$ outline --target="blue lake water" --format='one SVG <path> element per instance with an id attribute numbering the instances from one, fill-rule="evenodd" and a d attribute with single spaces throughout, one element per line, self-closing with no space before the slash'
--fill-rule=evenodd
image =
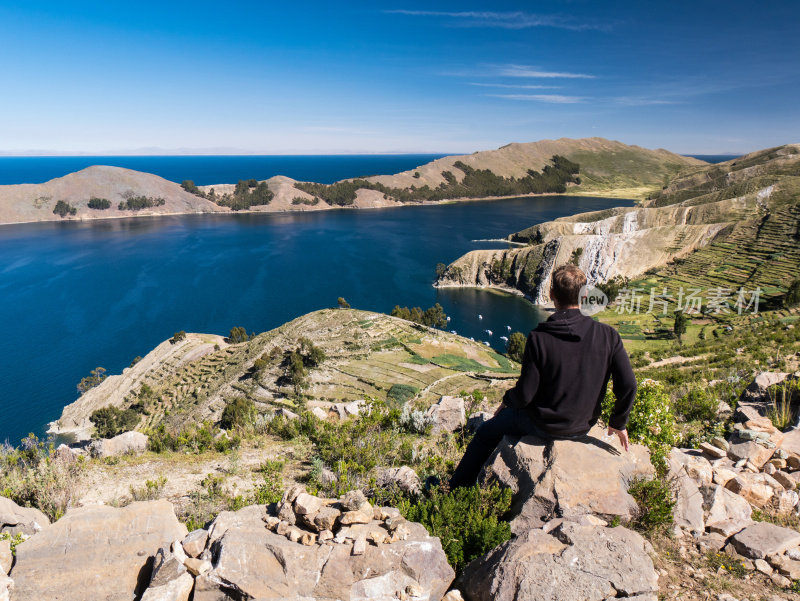
<path id="1" fill-rule="evenodd" d="M 436 290 L 431 286 L 436 262 L 448 263 L 470 250 L 492 246 L 474 239 L 501 237 L 536 223 L 579 212 L 629 204 L 620 200 L 554 196 L 433 206 L 260 215 L 206 215 L 0 226 L 0 311 L 5 361 L 0 367 L 0 442 L 7 437 L 13 444 L 30 431 L 42 433 L 44 424 L 59 417 L 62 407 L 76 399 L 76 383 L 98 365 L 118 374 L 136 355 L 143 355 L 178 330 L 226 334 L 236 324 L 256 332 L 266 331 L 308 311 L 334 306 L 341 295 L 356 308 L 389 313 L 396 304 L 426 308 L 439 301 L 451 319 L 450 328 L 502 349 L 507 326 L 526 333 L 540 319 L 540 311 L 523 299 L 484 290 Z"/>
<path id="2" fill-rule="evenodd" d="M 198 185 L 234 183 L 241 179 L 253 178 L 261 180 L 277 175 L 284 175 L 297 180 L 330 183 L 347 178 L 383 174 L 392 174 L 418 167 L 444 155 L 420 154 L 399 154 L 395 155 L 312 155 L 212 156 L 197 155 L 191 156 L 64 156 L 42 157 L 0 157 L 0 184 L 41 183 L 95 165 L 107 165 L 127 168 L 155 174 L 168 180 L 180 183 L 185 180 L 192 180 Z"/>

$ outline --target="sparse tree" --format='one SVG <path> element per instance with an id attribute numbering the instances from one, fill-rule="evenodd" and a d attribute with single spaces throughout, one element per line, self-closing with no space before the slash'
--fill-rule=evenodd
<path id="1" fill-rule="evenodd" d="M 97 386 L 105 380 L 107 376 L 105 367 L 98 367 L 90 371 L 90 376 L 82 378 L 77 386 L 78 392 L 84 393 Z"/>
<path id="2" fill-rule="evenodd" d="M 682 336 L 686 333 L 687 329 L 688 318 L 681 309 L 680 310 L 675 311 L 675 318 L 674 322 L 673 331 L 679 342 L 682 343 Z"/>
<path id="3" fill-rule="evenodd" d="M 231 329 L 228 338 L 228 342 L 232 344 L 236 344 L 247 341 L 249 338 L 245 328 L 240 326 L 236 326 Z"/>
<path id="4" fill-rule="evenodd" d="M 447 272 L 447 265 L 443 263 L 438 263 L 435 268 L 435 271 L 437 278 L 442 278 Z"/>
<path id="5" fill-rule="evenodd" d="M 507 353 L 510 358 L 518 363 L 522 361 L 526 342 L 526 338 L 524 334 L 518 331 L 512 333 L 509 337 L 507 344 Z"/>
<path id="6" fill-rule="evenodd" d="M 342 297 L 338 297 L 337 301 L 339 308 L 344 309 L 348 309 L 350 308 L 350 304 Z"/>
<path id="7" fill-rule="evenodd" d="M 786 308 L 797 306 L 800 302 L 800 279 L 796 279 L 790 284 L 785 297 L 784 295 L 783 304 Z"/>

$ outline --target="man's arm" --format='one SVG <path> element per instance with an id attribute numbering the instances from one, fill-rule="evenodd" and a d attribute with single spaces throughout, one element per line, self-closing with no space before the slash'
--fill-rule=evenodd
<path id="1" fill-rule="evenodd" d="M 612 382 L 612 387 L 616 400 L 612 414 L 609 420 L 609 433 L 617 433 L 623 446 L 627 450 L 628 439 L 626 429 L 627 422 L 636 396 L 637 384 L 630 362 L 619 335 L 617 334 L 610 367 Z"/>
<path id="2" fill-rule="evenodd" d="M 501 407 L 523 408 L 531 403 L 538 389 L 540 380 L 540 376 L 538 368 L 536 364 L 536 352 L 532 334 L 529 334 L 526 343 L 521 364 L 521 374 L 514 387 L 508 390 L 504 395 Z"/>

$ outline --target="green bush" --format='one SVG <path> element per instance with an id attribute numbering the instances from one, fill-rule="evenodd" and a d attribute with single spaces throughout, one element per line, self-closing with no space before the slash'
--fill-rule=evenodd
<path id="1" fill-rule="evenodd" d="M 638 506 L 637 514 L 629 526 L 646 534 L 650 535 L 664 533 L 670 528 L 673 522 L 673 509 L 675 505 L 675 496 L 673 483 L 669 479 L 655 478 L 651 480 L 635 479 L 630 483 L 628 491 L 635 500 Z"/>
<path id="2" fill-rule="evenodd" d="M 239 396 L 235 398 L 226 405 L 221 417 L 220 426 L 225 429 L 242 428 L 252 424 L 256 414 L 254 402 L 248 398 Z"/>
<path id="3" fill-rule="evenodd" d="M 170 340 L 171 343 L 174 344 L 185 339 L 186 337 L 186 332 L 183 330 L 174 333 L 173 337 Z"/>
<path id="4" fill-rule="evenodd" d="M 151 197 L 131 195 L 123 201 L 119 203 L 118 210 L 123 210 L 136 211 L 165 205 L 166 201 L 164 198 L 158 197 Z"/>
<path id="5" fill-rule="evenodd" d="M 77 209 L 65 201 L 63 200 L 58 200 L 52 212 L 57 215 L 63 218 L 68 215 L 73 216 L 77 214 Z"/>
<path id="6" fill-rule="evenodd" d="M 650 450 L 652 463 L 660 471 L 666 469 L 666 456 L 670 448 L 676 442 L 675 419 L 669 396 L 665 391 L 662 384 L 653 380 L 647 379 L 639 382 L 635 400 L 629 418 L 627 429 L 631 441 L 643 444 Z M 613 392 L 609 386 L 602 404 L 602 418 L 607 424 L 613 410 L 615 399 Z"/>
<path id="7" fill-rule="evenodd" d="M 506 348 L 509 358 L 521 364 L 523 358 L 524 350 L 527 340 L 525 335 L 520 332 L 513 332 L 509 337 Z"/>
<path id="8" fill-rule="evenodd" d="M 123 410 L 114 406 L 108 406 L 96 410 L 91 414 L 90 418 L 95 427 L 95 432 L 98 437 L 103 438 L 110 438 L 122 433 L 133 430 L 138 424 L 140 419 L 138 414 L 135 410 L 131 408 Z"/>
<path id="9" fill-rule="evenodd" d="M 511 538 L 510 525 L 501 519 L 511 506 L 512 490 L 494 485 L 483 488 L 476 485 L 469 488 L 459 488 L 447 493 L 435 488 L 429 497 L 416 500 L 401 500 L 398 505 L 405 518 L 423 524 L 431 535 L 439 538 L 450 564 L 458 573 L 471 561 L 483 555 L 495 547 Z"/>
<path id="10" fill-rule="evenodd" d="M 84 466 L 82 458 L 72 463 L 58 460 L 53 455 L 53 446 L 39 439 L 32 433 L 22 440 L 21 448 L 0 453 L 0 496 L 7 497 L 22 507 L 36 507 L 46 514 L 51 520 L 56 520 L 63 516 L 67 508 L 73 505 L 78 495 L 78 486 Z"/>
<path id="11" fill-rule="evenodd" d="M 675 413 L 682 416 L 688 421 L 692 421 L 697 420 L 706 422 L 710 422 L 716 419 L 718 404 L 716 397 L 709 395 L 706 390 L 699 388 L 695 388 L 679 399 L 675 404 Z"/>
<path id="12" fill-rule="evenodd" d="M 418 393 L 419 389 L 413 386 L 404 384 L 393 384 L 387 393 L 387 402 L 399 406 L 403 405 Z"/>
<path id="13" fill-rule="evenodd" d="M 111 208 L 111 203 L 108 199 L 95 197 L 91 197 L 88 203 L 88 208 L 96 210 L 105 210 Z"/>
<path id="14" fill-rule="evenodd" d="M 240 326 L 236 326 L 231 329 L 227 341 L 231 344 L 236 344 L 247 341 L 250 338 L 244 328 Z"/>
<path id="15" fill-rule="evenodd" d="M 107 376 L 105 367 L 98 367 L 91 371 L 89 376 L 82 378 L 77 387 L 78 391 L 82 394 L 97 386 L 105 380 Z"/>
<path id="16" fill-rule="evenodd" d="M 241 437 L 237 435 L 229 436 L 218 436 L 220 430 L 208 422 L 204 422 L 198 426 L 193 426 L 179 432 L 169 431 L 163 423 L 153 430 L 148 430 L 148 450 L 157 453 L 164 453 L 169 451 L 178 452 L 203 453 L 211 450 L 222 453 L 239 447 L 241 443 Z"/>

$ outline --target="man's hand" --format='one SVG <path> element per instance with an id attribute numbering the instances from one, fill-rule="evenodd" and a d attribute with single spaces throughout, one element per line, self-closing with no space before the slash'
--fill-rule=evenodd
<path id="1" fill-rule="evenodd" d="M 493 415 L 495 416 L 499 414 L 502 410 L 506 408 L 506 406 L 501 401 L 501 403 L 496 410 Z"/>
<path id="2" fill-rule="evenodd" d="M 619 438 L 620 443 L 626 452 L 629 450 L 629 443 L 628 434 L 626 429 L 619 430 L 609 427 L 608 430 L 608 435 L 616 434 Z"/>

